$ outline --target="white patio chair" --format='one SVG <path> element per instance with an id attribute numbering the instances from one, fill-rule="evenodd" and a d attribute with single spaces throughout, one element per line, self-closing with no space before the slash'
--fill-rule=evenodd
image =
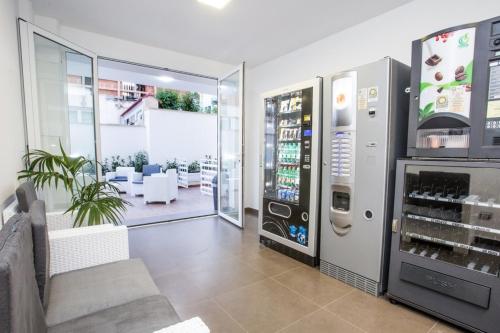
<path id="1" fill-rule="evenodd" d="M 119 189 L 119 192 L 123 192 L 130 193 L 129 183 L 129 179 L 133 178 L 133 174 L 135 171 L 135 167 L 117 167 L 115 172 L 107 172 L 105 175 L 106 181 L 111 182 Z"/>
<path id="2" fill-rule="evenodd" d="M 171 196 L 169 189 L 169 175 L 161 173 L 159 174 L 152 174 L 151 176 L 143 178 L 144 202 L 147 204 L 153 202 L 164 202 L 169 205 Z"/>
<path id="3" fill-rule="evenodd" d="M 168 184 L 170 196 L 170 200 L 176 200 L 178 197 L 178 177 L 176 169 L 169 169 L 165 172 L 168 177 Z"/>

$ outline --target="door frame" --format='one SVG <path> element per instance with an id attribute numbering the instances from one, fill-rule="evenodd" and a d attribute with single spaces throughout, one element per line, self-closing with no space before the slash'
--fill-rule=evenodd
<path id="1" fill-rule="evenodd" d="M 218 153 L 218 166 L 217 170 L 218 180 L 217 188 L 218 188 L 217 194 L 218 206 L 217 214 L 224 219 L 241 228 L 244 228 L 245 222 L 243 209 L 244 191 L 243 185 L 244 183 L 244 107 L 245 70 L 245 62 L 242 62 L 239 66 L 235 68 L 230 72 L 218 79 L 217 85 L 218 85 L 217 93 L 218 107 L 217 118 L 218 116 L 217 127 Z M 238 184 L 239 188 L 239 215 L 237 220 L 226 214 L 221 212 L 221 178 L 222 160 L 221 139 L 220 135 L 221 129 L 220 123 L 221 119 L 220 87 L 220 83 L 224 80 L 239 71 L 239 84 L 240 82 L 239 96 L 240 114 L 239 121 L 240 135 L 239 133 L 238 143 L 241 150 L 239 158 L 240 168 L 240 179 Z"/>
<path id="2" fill-rule="evenodd" d="M 39 117 L 38 100 L 37 81 L 34 36 L 36 34 L 53 42 L 73 50 L 92 59 L 93 104 L 94 130 L 94 141 L 95 157 L 97 162 L 101 163 L 100 133 L 98 95 L 97 55 L 91 51 L 75 44 L 55 34 L 41 28 L 18 17 L 19 48 L 20 54 L 22 88 L 26 146 L 26 153 L 33 149 L 37 149 L 41 148 L 40 137 L 41 139 Z M 96 175 L 97 179 L 102 179 L 102 171 L 100 167 L 96 166 Z"/>

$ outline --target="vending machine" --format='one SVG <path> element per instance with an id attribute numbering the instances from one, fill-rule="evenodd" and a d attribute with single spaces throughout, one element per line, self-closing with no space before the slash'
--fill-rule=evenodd
<path id="1" fill-rule="evenodd" d="M 470 161 L 440 160 L 399 160 L 397 167 L 397 184 L 395 201 L 388 295 L 391 299 L 410 305 L 475 332 L 499 332 L 500 322 L 500 179 L 500 163 Z"/>
<path id="2" fill-rule="evenodd" d="M 475 332 L 499 332 L 500 294 L 499 268 L 500 264 L 500 159 L 500 17 L 445 29 L 413 42 L 412 56 L 411 95 L 408 136 L 408 154 L 412 159 L 398 161 L 394 209 L 388 295 L 390 299 L 410 305 Z"/>
<path id="3" fill-rule="evenodd" d="M 264 109 L 261 149 L 262 154 L 261 161 L 259 225 L 260 242 L 265 245 L 312 266 L 317 265 L 317 242 L 320 192 L 319 171 L 320 164 L 321 108 L 322 79 L 318 78 L 267 93 L 263 95 Z"/>
<path id="4" fill-rule="evenodd" d="M 379 61 L 352 69 L 324 79 L 323 150 L 320 267 L 322 272 L 374 295 L 378 295 L 386 289 L 389 251 L 390 247 L 390 222 L 392 218 L 392 211 L 394 187 L 394 174 L 396 158 L 405 155 L 406 145 L 409 95 L 404 91 L 409 87 L 410 71 L 409 67 L 390 58 L 385 58 Z"/>
<path id="5" fill-rule="evenodd" d="M 408 137 L 408 155 L 418 157 L 500 158 L 500 16 L 482 22 L 458 26 L 440 31 L 413 42 L 412 47 L 411 97 Z"/>

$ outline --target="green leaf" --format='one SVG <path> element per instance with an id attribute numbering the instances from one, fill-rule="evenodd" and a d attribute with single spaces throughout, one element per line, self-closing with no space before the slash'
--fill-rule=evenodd
<path id="1" fill-rule="evenodd" d="M 421 121 L 430 116 L 434 113 L 433 106 L 434 106 L 434 102 L 429 102 L 424 108 L 419 110 L 419 121 Z"/>
<path id="2" fill-rule="evenodd" d="M 420 85 L 420 92 L 424 91 L 427 88 L 433 86 L 433 84 L 429 82 L 421 82 Z"/>
<path id="3" fill-rule="evenodd" d="M 62 144 L 60 144 L 60 155 L 56 155 L 40 150 L 34 150 L 29 152 L 23 157 L 25 164 L 25 169 L 18 172 L 18 179 L 22 180 L 29 179 L 33 181 L 36 188 L 40 189 L 53 186 L 57 189 L 60 184 L 71 194 L 71 201 L 70 206 L 65 213 L 71 213 L 74 217 L 74 226 L 81 226 L 85 224 L 92 225 L 106 223 L 121 224 L 126 207 L 130 205 L 130 203 L 122 199 L 119 195 L 117 187 L 105 181 L 100 182 L 92 177 L 88 177 L 91 181 L 86 181 L 85 169 L 94 162 L 81 156 L 77 157 L 70 157 L 64 150 Z"/>

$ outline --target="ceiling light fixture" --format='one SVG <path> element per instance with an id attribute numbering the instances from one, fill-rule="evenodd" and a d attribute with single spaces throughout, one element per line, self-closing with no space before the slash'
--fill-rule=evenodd
<path id="1" fill-rule="evenodd" d="M 170 82 L 174 81 L 174 78 L 166 76 L 159 76 L 158 79 L 159 80 L 163 82 Z"/>
<path id="2" fill-rule="evenodd" d="M 198 0 L 198 2 L 211 6 L 220 10 L 221 9 L 225 7 L 231 0 Z"/>

